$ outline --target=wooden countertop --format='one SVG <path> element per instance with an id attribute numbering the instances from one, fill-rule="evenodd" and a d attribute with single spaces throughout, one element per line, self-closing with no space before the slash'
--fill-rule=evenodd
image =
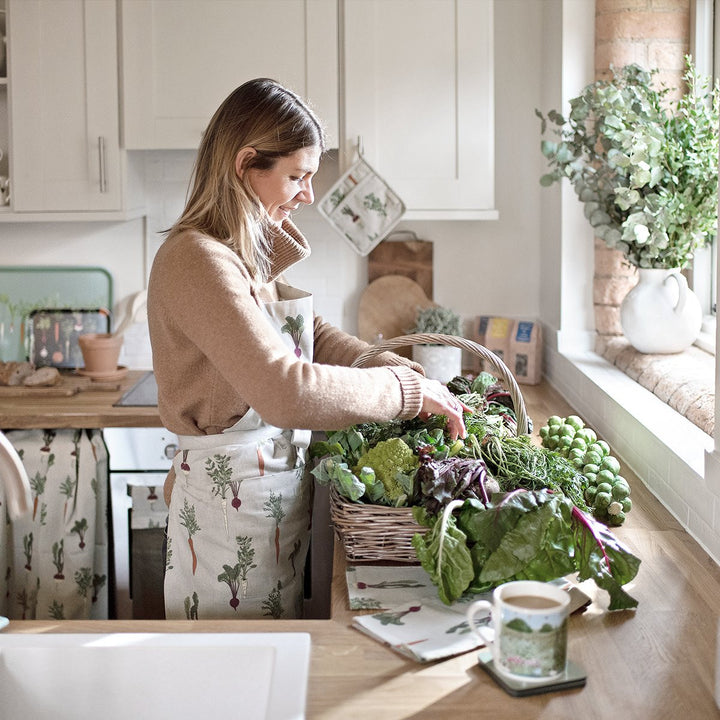
<path id="1" fill-rule="evenodd" d="M 63 371 L 61 388 L 39 389 L 27 388 L 22 396 L 16 396 L 17 388 L 0 388 L 0 429 L 5 430 L 17 429 L 58 428 L 152 427 L 162 427 L 156 406 L 144 407 L 113 407 L 115 403 L 144 375 L 146 371 L 129 371 L 126 377 L 112 383 L 96 382 L 68 371 Z M 59 395 L 64 390 L 72 394 Z"/>
<path id="2" fill-rule="evenodd" d="M 587 686 L 579 689 L 515 699 L 505 693 L 477 666 L 475 652 L 425 665 L 408 660 L 350 627 L 351 618 L 359 612 L 348 610 L 344 554 L 336 547 L 333 586 L 332 620 L 281 621 L 12 621 L 5 632 L 308 632 L 313 636 L 307 710 L 309 720 L 364 718 L 382 720 L 487 717 L 507 720 L 601 718 L 621 718 L 625 720 L 667 718 L 707 719 L 720 716 L 714 697 L 718 618 L 720 610 L 720 568 L 680 526 L 628 468 L 623 469 L 631 484 L 634 506 L 625 524 L 614 532 L 642 561 L 638 576 L 626 589 L 640 601 L 637 611 L 607 612 L 607 595 L 588 582 L 582 588 L 595 599 L 586 612 L 572 616 L 569 631 L 569 656 L 588 671 Z M 537 427 L 551 414 L 569 415 L 570 409 L 551 388 L 523 387 L 523 396 Z"/>

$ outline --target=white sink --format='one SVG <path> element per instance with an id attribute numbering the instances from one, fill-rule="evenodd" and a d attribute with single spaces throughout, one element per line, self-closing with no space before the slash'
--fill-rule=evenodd
<path id="1" fill-rule="evenodd" d="M 305 633 L 140 633 L 134 634 L 115 633 L 111 634 L 0 634 L 0 718 L 7 720 L 26 717 L 35 720 L 126 720 L 140 718 L 181 720 L 185 718 L 221 718 L 249 720 L 298 720 L 304 718 L 310 653 L 310 635 Z"/>

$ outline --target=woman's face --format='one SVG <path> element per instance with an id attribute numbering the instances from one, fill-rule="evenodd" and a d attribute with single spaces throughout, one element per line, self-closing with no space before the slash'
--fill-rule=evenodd
<path id="1" fill-rule="evenodd" d="M 286 219 L 302 204 L 311 205 L 314 199 L 311 180 L 318 170 L 321 151 L 318 146 L 299 149 L 290 155 L 278 158 L 271 170 L 261 170 L 250 167 L 247 171 L 247 180 L 265 208 L 271 220 L 279 225 Z"/>

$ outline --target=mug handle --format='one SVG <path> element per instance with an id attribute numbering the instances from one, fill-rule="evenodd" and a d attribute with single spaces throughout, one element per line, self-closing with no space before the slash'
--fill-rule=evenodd
<path id="1" fill-rule="evenodd" d="M 492 643 L 494 639 L 494 633 L 491 628 L 476 625 L 475 620 L 475 616 L 482 611 L 492 611 L 493 604 L 485 600 L 479 600 L 472 603 L 468 608 L 466 612 L 466 616 L 471 630 L 483 640 L 488 645 Z"/>

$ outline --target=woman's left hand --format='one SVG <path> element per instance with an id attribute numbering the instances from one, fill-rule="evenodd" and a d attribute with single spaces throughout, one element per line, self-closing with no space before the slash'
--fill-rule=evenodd
<path id="1" fill-rule="evenodd" d="M 463 413 L 473 411 L 448 390 L 446 386 L 436 380 L 422 378 L 421 385 L 423 400 L 421 411 L 418 416 L 423 419 L 433 415 L 445 415 L 448 419 L 447 430 L 451 440 L 455 441 L 458 437 L 465 438 L 467 434 L 464 422 Z"/>

